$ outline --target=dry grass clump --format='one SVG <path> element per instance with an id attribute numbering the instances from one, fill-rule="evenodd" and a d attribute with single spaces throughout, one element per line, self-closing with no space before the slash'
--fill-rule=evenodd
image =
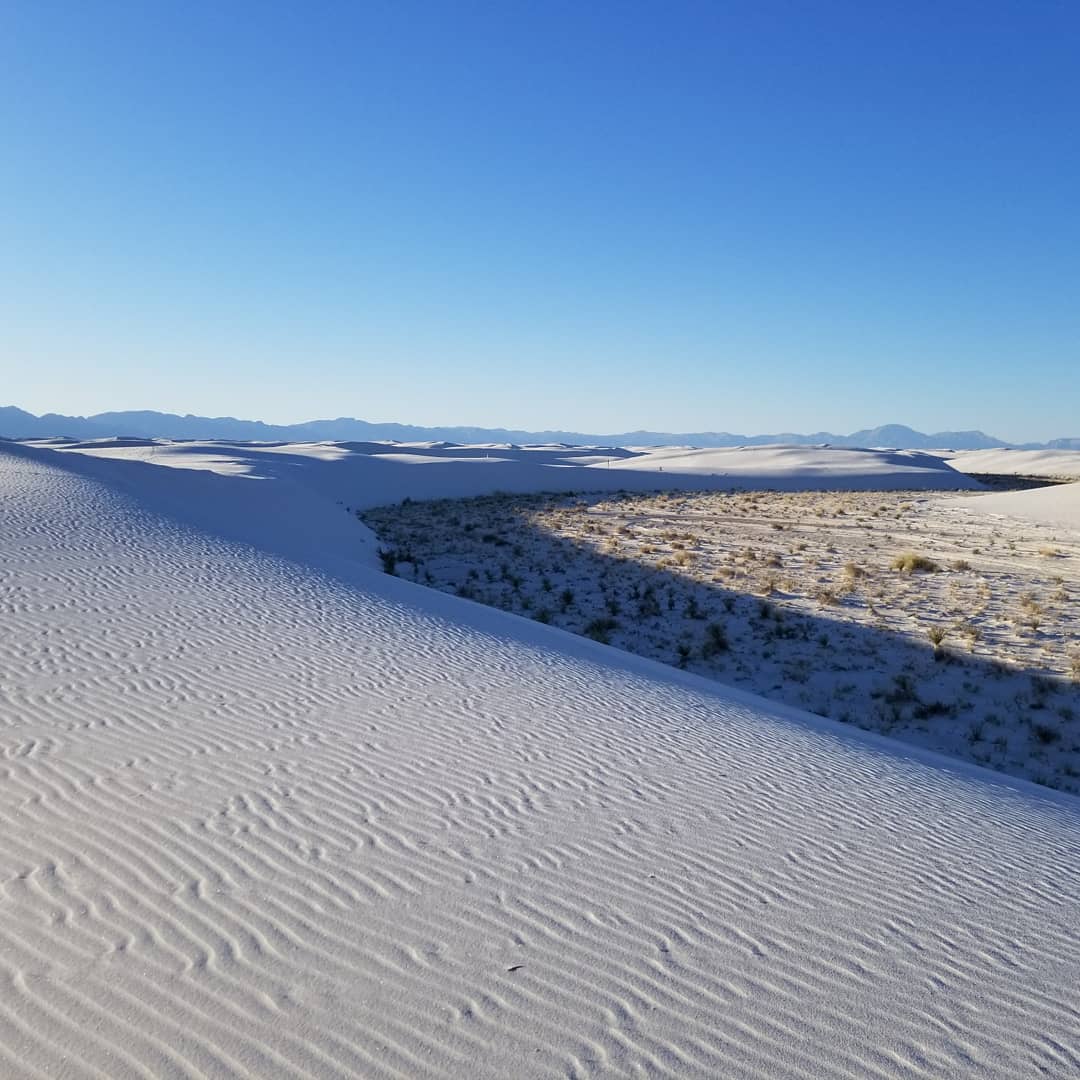
<path id="1" fill-rule="evenodd" d="M 1039 548 L 1038 554 L 1043 557 L 1054 558 L 1060 557 L 1062 553 L 1058 548 L 1051 546 L 1044 546 Z"/>
<path id="2" fill-rule="evenodd" d="M 1021 597 L 1019 613 L 1016 620 L 1019 624 L 1030 628 L 1033 632 L 1037 632 L 1042 624 L 1044 612 L 1043 608 L 1033 593 L 1027 592 Z"/>
<path id="3" fill-rule="evenodd" d="M 935 572 L 939 570 L 939 565 L 932 560 L 918 553 L 908 551 L 895 556 L 891 563 L 891 568 L 905 573 L 924 572 Z"/>

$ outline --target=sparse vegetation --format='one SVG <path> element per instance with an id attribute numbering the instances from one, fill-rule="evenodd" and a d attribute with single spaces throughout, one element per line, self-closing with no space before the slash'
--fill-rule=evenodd
<path id="1" fill-rule="evenodd" d="M 610 634 L 618 628 L 618 622 L 612 617 L 602 617 L 591 620 L 582 631 L 584 635 L 604 644 L 610 643 Z"/>
<path id="2" fill-rule="evenodd" d="M 934 572 L 939 569 L 938 565 L 932 560 L 920 554 L 909 551 L 895 556 L 891 563 L 891 568 L 905 573 L 928 572 Z"/>
<path id="3" fill-rule="evenodd" d="M 956 518 L 934 519 L 933 499 L 914 504 L 889 493 L 670 493 L 653 495 L 585 496 L 498 496 L 439 503 L 407 503 L 362 514 L 382 540 L 379 559 L 388 572 L 763 693 L 781 700 L 1029 776 L 1028 756 L 1037 756 L 1040 773 L 1078 793 L 1080 774 L 1080 660 L 1070 598 L 1078 581 L 1068 536 L 1047 535 L 1057 553 L 1053 575 L 1041 573 L 1029 553 L 1052 545 L 1000 523 L 981 533 L 956 529 Z M 990 553 L 978 570 L 967 559 L 979 547 Z M 1034 718 L 1061 737 L 1040 735 L 1026 718 Z M 907 542 L 900 554 L 884 558 L 874 552 Z M 965 643 L 963 653 L 946 648 L 951 640 Z M 857 677 L 879 671 L 884 682 Z"/>

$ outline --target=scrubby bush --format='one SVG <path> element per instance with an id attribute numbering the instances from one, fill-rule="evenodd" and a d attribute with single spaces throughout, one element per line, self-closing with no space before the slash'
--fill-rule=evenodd
<path id="1" fill-rule="evenodd" d="M 905 573 L 924 572 L 935 572 L 940 568 L 933 560 L 914 552 L 904 552 L 894 557 L 891 563 L 891 568 Z"/>
<path id="2" fill-rule="evenodd" d="M 702 655 L 704 659 L 710 659 L 719 653 L 728 651 L 730 646 L 724 626 L 714 621 L 706 627 L 705 641 L 702 647 Z"/>
<path id="3" fill-rule="evenodd" d="M 583 630 L 584 635 L 594 640 L 606 644 L 610 643 L 610 634 L 618 628 L 618 622 L 612 617 L 599 617 L 588 623 Z"/>
<path id="4" fill-rule="evenodd" d="M 1042 723 L 1037 723 L 1032 726 L 1032 733 L 1038 742 L 1044 745 L 1049 745 L 1058 741 L 1061 737 L 1061 732 L 1056 728 L 1048 724 Z"/>

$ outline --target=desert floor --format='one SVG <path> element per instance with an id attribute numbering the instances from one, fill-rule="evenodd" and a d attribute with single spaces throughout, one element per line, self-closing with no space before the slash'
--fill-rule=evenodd
<path id="1" fill-rule="evenodd" d="M 914 492 L 662 493 L 587 496 L 493 496 L 461 501 L 408 502 L 362 514 L 383 541 L 385 567 L 407 578 L 578 633 L 827 716 L 1076 793 L 1080 784 L 1080 530 L 971 512 L 979 497 Z"/>

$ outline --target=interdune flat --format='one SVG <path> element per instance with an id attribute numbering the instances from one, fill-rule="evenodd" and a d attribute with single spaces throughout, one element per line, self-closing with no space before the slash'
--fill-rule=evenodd
<path id="1" fill-rule="evenodd" d="M 186 444 L 72 453 L 0 443 L 0 897 L 0 1073 L 15 1077 L 591 1077 L 1071 1077 L 1080 1070 L 1080 801 L 865 734 L 549 628 L 377 573 L 367 532 L 344 509 L 341 461 L 364 458 L 362 500 L 445 495 L 482 483 L 477 452 L 468 466 L 380 464 L 373 450 L 191 446 L 204 471 L 172 469 Z M 518 451 L 490 449 L 517 464 L 499 474 L 523 485 L 581 468 L 519 462 Z M 613 486 L 634 471 L 610 465 Z"/>

